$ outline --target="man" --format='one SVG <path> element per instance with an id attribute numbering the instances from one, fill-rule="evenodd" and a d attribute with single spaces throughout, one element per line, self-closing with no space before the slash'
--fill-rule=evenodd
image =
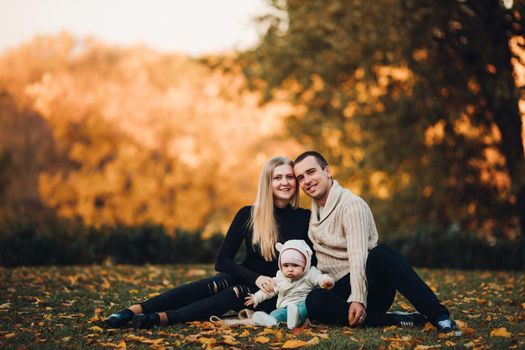
<path id="1" fill-rule="evenodd" d="M 328 324 L 338 324 L 354 326 L 422 326 L 428 320 L 442 333 L 451 333 L 456 336 L 461 334 L 451 319 L 448 311 L 438 300 L 432 291 L 400 255 L 384 245 L 377 245 L 378 234 L 371 210 L 362 198 L 355 195 L 349 190 L 342 187 L 332 177 L 331 169 L 322 155 L 312 150 L 299 155 L 295 161 L 294 172 L 301 188 L 312 200 L 312 211 L 309 229 L 309 235 L 316 253 L 319 271 L 330 274 L 336 282 L 332 290 L 316 289 L 310 292 L 306 300 L 306 306 L 311 319 Z M 419 312 L 413 313 L 387 312 L 394 300 L 396 290 L 405 296 Z"/>

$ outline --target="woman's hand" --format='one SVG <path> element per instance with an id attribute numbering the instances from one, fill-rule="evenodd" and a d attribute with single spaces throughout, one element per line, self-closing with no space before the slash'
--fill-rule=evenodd
<path id="1" fill-rule="evenodd" d="M 271 277 L 260 275 L 255 282 L 256 286 L 261 290 L 268 294 L 272 294 L 277 287 L 276 283 L 274 281 Z"/>
<path id="2" fill-rule="evenodd" d="M 248 296 L 245 297 L 245 301 L 244 305 L 247 306 L 254 306 L 255 304 L 254 297 L 253 299 L 253 294 L 249 293 Z"/>

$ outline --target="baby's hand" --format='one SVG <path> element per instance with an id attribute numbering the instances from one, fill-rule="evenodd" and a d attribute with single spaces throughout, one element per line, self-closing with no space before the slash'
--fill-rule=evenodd
<path id="1" fill-rule="evenodd" d="M 332 289 L 334 285 L 334 281 L 331 277 L 327 276 L 323 276 L 323 278 L 321 288 L 326 289 Z"/>
<path id="2" fill-rule="evenodd" d="M 247 294 L 249 295 L 245 297 L 245 301 L 244 305 L 247 306 L 253 306 L 255 304 L 254 299 L 252 294 Z"/>

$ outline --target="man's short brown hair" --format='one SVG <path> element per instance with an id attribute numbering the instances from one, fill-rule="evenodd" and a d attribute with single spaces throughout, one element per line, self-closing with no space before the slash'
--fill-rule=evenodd
<path id="1" fill-rule="evenodd" d="M 315 158 L 317 162 L 323 170 L 328 166 L 328 163 L 324 157 L 319 153 L 315 151 L 307 151 L 302 153 L 295 159 L 294 164 L 296 164 L 301 161 L 310 156 L 314 157 Z"/>

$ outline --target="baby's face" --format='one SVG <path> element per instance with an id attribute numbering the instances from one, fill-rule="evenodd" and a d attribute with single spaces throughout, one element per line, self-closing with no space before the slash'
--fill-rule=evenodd
<path id="1" fill-rule="evenodd" d="M 284 276 L 293 280 L 296 280 L 300 278 L 303 274 L 303 267 L 299 265 L 291 263 L 285 263 L 283 264 L 282 265 L 281 270 Z"/>

